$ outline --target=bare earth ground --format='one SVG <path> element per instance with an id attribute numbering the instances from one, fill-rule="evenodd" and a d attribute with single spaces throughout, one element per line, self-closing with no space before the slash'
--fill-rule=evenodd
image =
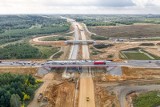
<path id="1" fill-rule="evenodd" d="M 153 48 L 148 48 L 144 49 L 144 50 L 151 53 L 160 57 L 160 50 Z"/>
<path id="2" fill-rule="evenodd" d="M 119 104 L 118 100 L 115 94 L 108 92 L 105 88 L 98 86 L 96 86 L 96 94 L 95 92 L 96 100 L 96 107 L 120 107 Z"/>
<path id="3" fill-rule="evenodd" d="M 29 107 L 40 107 L 40 103 L 37 102 L 38 95 L 41 93 L 44 93 L 49 85 L 53 82 L 54 76 L 54 74 L 53 73 L 49 73 L 45 75 L 42 80 L 43 80 L 44 83 L 42 85 L 35 93 L 34 99 L 32 101 L 28 106 Z"/>
<path id="4" fill-rule="evenodd" d="M 117 43 L 119 44 L 114 44 L 114 46 L 106 48 L 100 49 L 97 50 L 101 51 L 103 52 L 97 55 L 91 55 L 91 59 L 97 60 L 100 59 L 105 59 L 103 60 L 107 59 L 108 54 L 109 55 L 113 55 L 114 56 L 113 59 L 118 59 L 119 57 L 119 51 L 125 49 L 132 48 L 137 46 L 139 45 L 134 45 L 133 47 L 133 44 L 129 44 Z"/>
<path id="5" fill-rule="evenodd" d="M 80 79 L 80 89 L 79 98 L 79 102 L 78 107 L 85 107 L 83 106 L 88 107 L 95 107 L 95 102 L 93 101 L 95 101 L 94 97 L 95 99 L 94 95 L 94 91 L 92 90 L 94 90 L 94 86 L 92 78 L 88 77 L 84 77 Z M 90 101 L 86 101 L 88 96 L 89 100 Z"/>
<path id="6" fill-rule="evenodd" d="M 118 26 L 105 26 L 89 27 L 89 29 L 90 31 L 97 34 L 98 35 L 110 37 L 146 37 L 155 36 L 160 37 L 160 25 L 152 24 L 147 24 L 145 25 L 134 25 Z"/>
<path id="7" fill-rule="evenodd" d="M 63 60 L 64 60 L 68 59 L 70 51 L 71 46 L 64 46 L 63 45 L 62 50 L 64 53 L 65 54 L 61 55 L 62 56 L 58 59 Z"/>
<path id="8" fill-rule="evenodd" d="M 155 46 L 150 46 L 146 47 L 145 45 L 145 47 L 141 46 L 138 45 L 141 43 L 133 43 L 135 44 L 129 43 L 113 43 L 114 46 L 106 48 L 100 49 L 95 49 L 97 50 L 103 52 L 96 55 L 91 55 L 91 59 L 96 60 L 100 59 L 104 59 L 104 60 L 108 59 L 108 57 L 107 59 L 108 55 L 113 55 L 113 58 L 111 59 L 119 59 L 119 53 L 122 49 L 123 50 L 131 48 L 140 47 L 148 52 L 158 56 L 160 57 L 160 51 L 157 49 L 158 47 L 155 48 Z M 92 51 L 90 48 L 90 54 L 91 52 L 92 54 Z M 92 47 L 94 46 L 91 46 L 89 47 L 91 48 Z M 108 42 L 103 42 L 106 43 Z"/>

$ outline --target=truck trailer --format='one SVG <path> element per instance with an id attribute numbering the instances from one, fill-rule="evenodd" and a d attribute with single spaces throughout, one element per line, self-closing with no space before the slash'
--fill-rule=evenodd
<path id="1" fill-rule="evenodd" d="M 104 61 L 94 61 L 94 65 L 105 65 L 107 63 Z"/>

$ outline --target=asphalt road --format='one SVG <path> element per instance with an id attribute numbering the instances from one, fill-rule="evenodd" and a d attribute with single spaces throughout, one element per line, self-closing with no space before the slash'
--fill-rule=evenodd
<path id="1" fill-rule="evenodd" d="M 77 59 L 79 49 L 79 45 L 75 44 L 73 44 L 71 48 L 70 55 L 69 54 L 69 59 L 74 59 L 72 60 Z M 80 36 L 79 31 L 77 26 L 77 22 L 70 22 L 73 24 L 74 28 L 74 38 L 75 42 L 77 40 L 79 40 Z"/>

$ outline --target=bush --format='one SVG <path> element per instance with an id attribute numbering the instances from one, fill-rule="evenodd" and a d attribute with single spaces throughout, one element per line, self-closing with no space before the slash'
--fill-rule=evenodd
<path id="1" fill-rule="evenodd" d="M 112 44 L 97 44 L 93 46 L 98 49 L 107 48 L 113 46 Z"/>
<path id="2" fill-rule="evenodd" d="M 91 35 L 91 38 L 94 40 L 108 40 L 110 38 L 107 37 L 95 35 Z"/>
<path id="3" fill-rule="evenodd" d="M 141 43 L 140 46 L 155 46 L 154 43 Z"/>
<path id="4" fill-rule="evenodd" d="M 45 41 L 60 41 L 63 40 L 61 41 L 67 40 L 68 40 L 68 39 L 62 36 L 55 36 L 53 37 L 47 37 L 40 40 Z"/>
<path id="5" fill-rule="evenodd" d="M 107 58 L 113 58 L 115 56 L 111 54 L 112 55 L 108 55 Z"/>

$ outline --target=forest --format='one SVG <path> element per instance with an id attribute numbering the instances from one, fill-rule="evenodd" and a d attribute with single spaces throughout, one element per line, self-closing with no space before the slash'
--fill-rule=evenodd
<path id="1" fill-rule="evenodd" d="M 38 49 L 28 44 L 24 43 L 18 43 L 16 44 L 11 44 L 6 46 L 2 48 L 0 48 L 0 59 L 23 59 L 32 58 L 30 59 L 35 58 L 41 58 L 42 54 Z"/>
<path id="2" fill-rule="evenodd" d="M 122 25 L 120 24 L 125 25 L 132 25 L 136 23 L 145 23 L 160 24 L 160 15 L 150 15 L 152 14 L 144 15 L 122 15 L 118 14 L 120 15 L 83 15 L 79 16 L 81 15 L 72 16 L 72 18 L 73 18 L 77 21 L 85 23 L 88 26 L 111 26 Z"/>
<path id="3" fill-rule="evenodd" d="M 17 74 L 3 73 L 5 74 L 0 74 L 0 107 L 15 107 L 15 105 L 17 105 L 16 107 L 20 107 L 21 105 L 25 105 L 27 101 L 31 100 L 32 96 L 33 98 L 34 92 L 40 85 L 40 83 L 31 75 L 21 75 Z"/>
<path id="4" fill-rule="evenodd" d="M 65 21 L 67 20 L 61 19 L 57 16 L 41 16 L 27 15 L 23 15 L 17 16 L 19 15 L 9 16 L 11 15 L 3 16 L 4 15 L 0 16 L 0 44 L 4 44 L 4 43 L 16 41 L 22 39 L 26 37 L 35 35 L 50 34 L 55 33 L 68 31 L 69 29 L 70 24 Z"/>

